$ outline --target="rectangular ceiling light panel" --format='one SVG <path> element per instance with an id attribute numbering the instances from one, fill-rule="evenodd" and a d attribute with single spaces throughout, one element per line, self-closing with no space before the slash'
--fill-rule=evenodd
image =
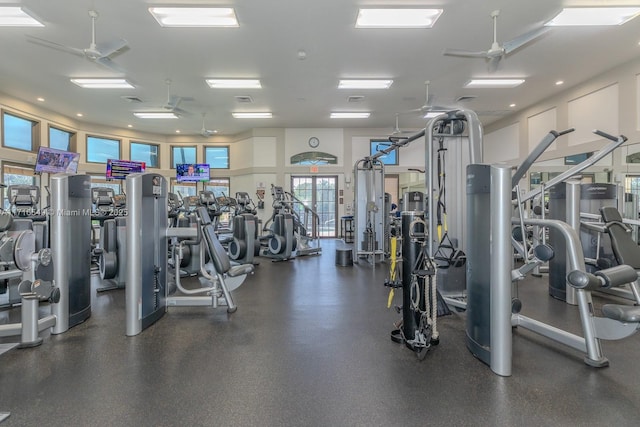
<path id="1" fill-rule="evenodd" d="M 370 116 L 370 112 L 331 112 L 330 114 L 330 118 L 334 119 L 361 118 L 369 118 Z"/>
<path id="2" fill-rule="evenodd" d="M 350 80 L 340 80 L 338 87 L 340 89 L 388 89 L 392 84 L 394 80 L 386 79 L 354 79 Z"/>
<path id="3" fill-rule="evenodd" d="M 136 117 L 144 119 L 175 119 L 179 117 L 174 113 L 172 112 L 135 112 L 133 113 Z"/>
<path id="4" fill-rule="evenodd" d="M 43 27 L 44 25 L 36 19 L 28 12 L 24 9 L 16 6 L 8 7 L 0 7 L 0 26 L 35 27 Z"/>
<path id="5" fill-rule="evenodd" d="M 441 9 L 413 8 L 403 8 L 399 9 L 385 8 L 378 9 L 370 8 L 360 9 L 356 21 L 355 28 L 431 28 L 435 23 L 444 10 Z"/>
<path id="6" fill-rule="evenodd" d="M 95 89 L 93 88 L 104 89 L 116 89 L 123 88 L 132 89 L 135 87 L 125 79 L 117 79 L 106 78 L 102 79 L 96 78 L 73 78 L 69 81 L 83 88 L 88 88 Z"/>
<path id="7" fill-rule="evenodd" d="M 546 23 L 545 26 L 590 26 L 621 25 L 636 17 L 640 12 L 640 7 L 578 7 L 574 8 L 565 8 L 551 20 Z"/>
<path id="8" fill-rule="evenodd" d="M 240 112 L 233 112 L 232 115 L 235 118 L 259 119 L 260 118 L 272 118 L 272 113 L 270 112 L 248 112 L 244 113 Z"/>
<path id="9" fill-rule="evenodd" d="M 149 11 L 162 27 L 239 27 L 234 8 L 200 7 L 150 7 Z"/>
<path id="10" fill-rule="evenodd" d="M 516 87 L 520 85 L 526 81 L 523 79 L 473 79 L 465 84 L 464 88 L 511 88 Z"/>
<path id="11" fill-rule="evenodd" d="M 262 88 L 260 80 L 256 79 L 206 79 L 206 83 L 212 88 L 232 88 L 253 89 Z"/>

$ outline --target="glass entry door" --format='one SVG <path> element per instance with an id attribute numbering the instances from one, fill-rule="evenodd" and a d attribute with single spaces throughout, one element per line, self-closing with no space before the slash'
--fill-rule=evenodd
<path id="1" fill-rule="evenodd" d="M 311 224 L 308 226 L 313 227 L 313 234 L 322 237 L 337 237 L 337 199 L 338 195 L 337 186 L 337 176 L 291 176 L 291 183 L 292 194 L 299 199 L 309 208 L 316 212 L 319 217 L 319 225 Z M 304 208 L 298 204 L 294 204 L 294 208 L 298 211 L 300 218 L 304 218 Z"/>

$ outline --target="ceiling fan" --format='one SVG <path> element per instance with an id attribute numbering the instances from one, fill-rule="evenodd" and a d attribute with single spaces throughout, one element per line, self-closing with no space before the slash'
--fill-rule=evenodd
<path id="1" fill-rule="evenodd" d="M 500 10 L 494 10 L 490 15 L 493 20 L 493 42 L 489 50 L 485 51 L 470 51 L 466 50 L 445 48 L 443 54 L 449 56 L 480 58 L 485 58 L 488 62 L 489 71 L 492 72 L 496 70 L 502 58 L 510 53 L 535 39 L 548 30 L 548 27 L 541 27 L 523 34 L 509 41 L 505 42 L 501 45 L 497 42 L 497 18 L 499 15 Z"/>
<path id="2" fill-rule="evenodd" d="M 430 81 L 428 79 L 425 83 L 425 102 L 420 108 L 414 109 L 402 112 L 401 114 L 409 114 L 413 113 L 418 114 L 424 116 L 428 113 L 433 112 L 444 112 L 451 111 L 457 108 L 455 107 L 436 105 L 431 104 L 433 100 L 433 95 L 429 94 Z"/>
<path id="3" fill-rule="evenodd" d="M 388 136 L 391 138 L 401 138 L 404 136 L 402 135 L 407 135 L 415 133 L 416 132 L 405 130 L 401 130 L 399 127 L 399 117 L 400 113 L 395 113 L 395 126 L 390 135 Z"/>
<path id="4" fill-rule="evenodd" d="M 158 113 L 160 112 L 173 113 L 178 116 L 183 115 L 189 115 L 190 113 L 179 106 L 182 101 L 191 101 L 194 99 L 190 97 L 182 97 L 171 94 L 170 87 L 172 82 L 171 79 L 166 79 L 165 83 L 167 87 L 167 100 L 165 104 L 153 106 L 142 110 L 136 110 L 136 112 L 149 113 Z"/>
<path id="5" fill-rule="evenodd" d="M 127 41 L 123 39 L 116 39 L 109 42 L 96 43 L 96 35 L 95 26 L 96 20 L 99 16 L 98 12 L 90 9 L 89 13 L 92 23 L 92 37 L 91 42 L 88 48 L 78 48 L 61 44 L 32 36 L 27 35 L 28 41 L 48 47 L 66 52 L 83 57 L 111 70 L 115 72 L 124 74 L 125 72 L 122 68 L 112 61 L 111 57 L 125 50 L 128 46 Z"/>
<path id="6" fill-rule="evenodd" d="M 200 132 L 200 135 L 206 138 L 218 133 L 218 131 L 216 130 L 210 130 L 206 129 L 205 124 L 205 117 L 206 113 L 202 113 L 202 128 Z"/>

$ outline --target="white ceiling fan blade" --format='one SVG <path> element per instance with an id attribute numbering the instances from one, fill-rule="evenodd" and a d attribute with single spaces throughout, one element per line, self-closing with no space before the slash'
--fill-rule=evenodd
<path id="1" fill-rule="evenodd" d="M 28 35 L 27 36 L 27 41 L 46 47 L 51 48 L 79 56 L 85 56 L 84 50 L 82 49 L 71 47 L 47 40 Z"/>
<path id="2" fill-rule="evenodd" d="M 117 64 L 110 59 L 106 57 L 101 57 L 103 58 L 98 58 L 93 61 L 96 62 L 96 63 L 115 72 L 122 74 L 126 74 L 125 70 L 122 68 Z"/>
<path id="3" fill-rule="evenodd" d="M 494 56 L 488 60 L 488 68 L 489 72 L 493 73 L 497 70 L 499 65 L 502 58 L 502 56 Z"/>
<path id="4" fill-rule="evenodd" d="M 528 32 L 521 35 L 507 42 L 503 43 L 503 48 L 505 53 L 507 54 L 532 41 L 540 36 L 550 29 L 547 27 L 541 27 Z"/>
<path id="5" fill-rule="evenodd" d="M 96 47 L 99 52 L 101 57 L 109 57 L 117 53 L 122 53 L 128 45 L 127 41 L 123 39 L 118 39 L 108 42 L 97 43 Z"/>
<path id="6" fill-rule="evenodd" d="M 445 48 L 443 51 L 443 55 L 450 56 L 464 57 L 468 57 L 487 58 L 487 51 L 471 51 L 459 49 L 455 49 Z"/>

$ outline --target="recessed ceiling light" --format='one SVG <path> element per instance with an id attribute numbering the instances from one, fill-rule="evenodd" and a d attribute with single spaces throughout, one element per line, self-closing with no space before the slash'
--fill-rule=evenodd
<path id="1" fill-rule="evenodd" d="M 14 26 L 43 27 L 44 25 L 32 16 L 32 14 L 25 9 L 17 6 L 9 7 L 4 7 L 0 7 L 0 26 Z"/>
<path id="2" fill-rule="evenodd" d="M 555 82 L 555 85 L 560 85 L 564 84 L 564 81 L 560 80 L 559 80 Z"/>
<path id="3" fill-rule="evenodd" d="M 135 87 L 125 79 L 117 78 L 73 78 L 69 80 L 76 85 L 83 88 L 98 89 L 112 89 L 123 88 L 132 89 Z"/>
<path id="4" fill-rule="evenodd" d="M 150 7 L 149 11 L 162 27 L 238 27 L 239 25 L 235 12 L 233 8 L 201 7 Z"/>
<path id="5" fill-rule="evenodd" d="M 392 84 L 394 80 L 386 79 L 358 79 L 344 80 L 344 79 L 339 81 L 338 88 L 341 89 L 388 89 Z"/>
<path id="6" fill-rule="evenodd" d="M 235 118 L 244 118 L 248 119 L 255 118 L 272 118 L 272 113 L 270 112 L 233 112 L 232 115 Z"/>
<path id="7" fill-rule="evenodd" d="M 167 112 L 135 112 L 133 113 L 135 117 L 146 119 L 176 119 L 179 117 L 174 113 L 169 111 Z"/>
<path id="8" fill-rule="evenodd" d="M 331 112 L 330 114 L 330 118 L 334 119 L 338 119 L 345 118 L 343 119 L 352 118 L 369 118 L 370 116 L 370 112 Z"/>
<path id="9" fill-rule="evenodd" d="M 176 132 L 174 133 L 178 133 L 178 134 L 182 132 L 178 129 L 174 131 Z"/>
<path id="10" fill-rule="evenodd" d="M 464 88 L 512 88 L 520 85 L 526 81 L 523 79 L 473 79 L 465 84 Z"/>
<path id="11" fill-rule="evenodd" d="M 384 8 L 380 9 L 370 8 L 365 9 L 360 9 L 356 21 L 356 28 L 431 28 L 435 23 L 444 10 L 441 9 L 413 8 L 404 8 L 400 9 Z"/>
<path id="12" fill-rule="evenodd" d="M 244 88 L 242 89 L 262 88 L 260 80 L 256 79 L 206 79 L 206 83 L 212 88 Z"/>
<path id="13" fill-rule="evenodd" d="M 83 113 L 76 113 L 76 116 L 79 117 L 83 117 Z"/>
<path id="14" fill-rule="evenodd" d="M 37 101 L 42 102 L 46 101 L 45 100 L 43 97 L 39 97 L 38 96 Z"/>
<path id="15" fill-rule="evenodd" d="M 427 112 L 422 118 L 429 119 L 433 118 L 439 115 L 444 113 L 444 111 L 429 111 L 431 112 Z"/>
<path id="16" fill-rule="evenodd" d="M 132 128 L 134 126 L 132 124 L 128 124 L 127 126 L 128 128 Z"/>
<path id="17" fill-rule="evenodd" d="M 640 12 L 640 7 L 577 7 L 575 8 L 565 8 L 551 20 L 544 24 L 546 26 L 590 26 L 613 25 L 621 25 L 637 16 Z"/>
<path id="18" fill-rule="evenodd" d="M 512 108 L 516 107 L 516 104 L 515 103 L 512 103 L 508 106 Z"/>

